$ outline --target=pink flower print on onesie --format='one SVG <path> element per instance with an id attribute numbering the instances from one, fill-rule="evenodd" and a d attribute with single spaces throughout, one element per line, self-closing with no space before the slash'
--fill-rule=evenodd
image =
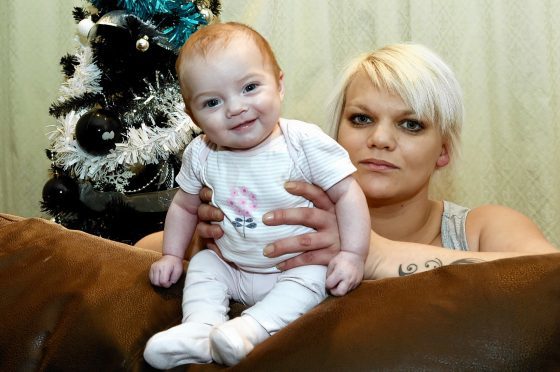
<path id="1" fill-rule="evenodd" d="M 244 186 L 239 186 L 231 188 L 230 197 L 227 201 L 228 205 L 233 208 L 235 212 L 238 216 L 232 222 L 233 226 L 237 227 L 243 227 L 243 237 L 246 238 L 245 229 L 247 228 L 252 229 L 256 228 L 257 225 L 252 216 L 252 212 L 257 208 L 257 199 L 255 194 L 248 190 L 248 188 Z"/>

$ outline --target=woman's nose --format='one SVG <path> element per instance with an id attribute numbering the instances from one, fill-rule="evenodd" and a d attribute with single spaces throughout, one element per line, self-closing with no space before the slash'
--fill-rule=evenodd
<path id="1" fill-rule="evenodd" d="M 394 131 L 395 129 L 388 123 L 378 123 L 371 127 L 368 134 L 367 142 L 368 148 L 390 149 L 388 150 L 394 149 L 396 142 L 396 137 Z"/>

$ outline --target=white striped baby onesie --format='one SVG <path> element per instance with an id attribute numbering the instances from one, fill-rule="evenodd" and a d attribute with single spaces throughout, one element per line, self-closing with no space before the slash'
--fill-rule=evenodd
<path id="1" fill-rule="evenodd" d="M 267 273 L 278 272 L 274 265 L 287 259 L 287 255 L 272 259 L 263 256 L 263 248 L 268 244 L 289 236 L 295 236 L 312 230 L 303 226 L 267 226 L 262 223 L 262 214 L 277 209 L 312 206 L 309 201 L 301 197 L 292 195 L 285 191 L 284 183 L 289 180 L 298 180 L 310 182 L 326 190 L 356 170 L 352 164 L 345 149 L 327 135 L 316 125 L 295 120 L 279 119 L 282 134 L 265 145 L 254 150 L 242 151 L 229 151 L 209 142 L 203 135 L 194 139 L 184 152 L 181 170 L 177 177 L 178 184 L 185 192 L 196 195 L 205 184 L 213 190 L 213 204 L 221 209 L 225 216 L 221 226 L 224 231 L 224 236 L 216 241 L 224 257 L 242 269 L 252 272 Z"/>

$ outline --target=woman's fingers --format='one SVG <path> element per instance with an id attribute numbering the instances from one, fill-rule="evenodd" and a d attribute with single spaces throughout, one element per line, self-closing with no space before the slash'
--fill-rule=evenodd
<path id="1" fill-rule="evenodd" d="M 218 222 L 223 220 L 224 216 L 221 210 L 206 203 L 210 202 L 212 197 L 212 190 L 206 187 L 200 191 L 199 196 L 202 202 L 197 209 L 197 213 L 199 220 L 196 229 L 197 234 L 204 239 L 217 239 L 223 236 L 223 230 L 217 225 L 210 224 L 213 222 Z"/>
<path id="2" fill-rule="evenodd" d="M 282 271 L 301 266 L 306 265 L 327 265 L 333 257 L 337 254 L 338 250 L 336 249 L 319 249 L 305 252 L 298 255 L 294 257 L 284 261 L 277 266 Z"/>
<path id="3" fill-rule="evenodd" d="M 336 216 L 334 212 L 334 206 L 326 194 L 319 188 L 310 184 L 298 182 L 287 182 L 286 189 L 291 193 L 309 198 L 315 204 L 317 208 L 294 208 L 271 211 L 263 216 L 263 222 L 269 226 L 282 225 L 302 225 L 313 229 L 316 231 L 298 236 L 286 238 L 275 242 L 265 247 L 264 254 L 269 257 L 277 257 L 284 254 L 304 252 L 299 255 L 285 261 L 278 266 L 283 271 L 297 266 L 313 264 L 326 265 L 340 251 L 340 241 Z"/>
<path id="4" fill-rule="evenodd" d="M 317 186 L 304 182 L 294 181 L 290 181 L 285 183 L 284 187 L 290 194 L 301 196 L 311 201 L 314 205 L 317 208 L 328 211 L 334 211 L 334 205 L 324 190 Z"/>
<path id="5" fill-rule="evenodd" d="M 286 238 L 275 242 L 265 248 L 264 254 L 269 257 L 275 257 L 289 253 L 306 252 L 325 249 L 330 249 L 334 252 L 338 252 L 340 245 L 340 241 L 338 233 L 338 228 L 335 215 L 329 212 L 314 208 L 293 208 L 291 209 L 279 210 L 267 213 L 263 218 L 264 223 L 268 225 L 303 225 L 312 228 L 315 232 L 308 233 L 297 236 Z M 316 253 L 307 255 L 296 260 L 301 266 L 303 260 L 314 260 Z"/>
<path id="6" fill-rule="evenodd" d="M 266 225 L 273 226 L 286 224 L 289 225 L 303 225 L 317 230 L 336 228 L 338 233 L 336 217 L 334 213 L 316 208 L 303 208 L 293 208 L 276 210 L 266 213 L 263 217 L 263 221 Z"/>
<path id="7" fill-rule="evenodd" d="M 207 187 L 203 187 L 200 191 L 199 194 L 199 198 L 200 198 L 202 202 L 208 203 L 211 202 L 212 198 L 212 191 L 211 189 Z"/>
<path id="8" fill-rule="evenodd" d="M 197 210 L 197 214 L 200 220 L 208 222 L 217 222 L 222 221 L 224 217 L 223 212 L 219 209 L 215 207 L 208 204 L 200 204 Z"/>
<path id="9" fill-rule="evenodd" d="M 220 226 L 211 224 L 207 222 L 201 221 L 197 224 L 196 228 L 196 232 L 201 238 L 206 239 L 218 239 L 223 236 L 223 231 Z"/>
<path id="10" fill-rule="evenodd" d="M 313 264 L 326 265 L 340 250 L 340 241 L 334 206 L 327 194 L 319 187 L 303 182 L 290 182 L 286 183 L 285 187 L 287 191 L 295 195 L 301 196 L 313 202 L 315 208 L 295 208 L 271 211 L 263 215 L 263 222 L 267 225 L 273 226 L 286 224 L 291 225 L 304 225 L 317 231 L 280 240 L 266 247 L 263 253 L 269 257 L 276 257 L 284 254 L 304 252 L 299 255 L 283 262 L 279 266 L 283 271 L 297 266 Z M 224 215 L 220 210 L 206 203 L 210 202 L 212 198 L 212 191 L 208 188 L 204 188 L 200 191 L 199 196 L 203 203 L 198 207 L 198 216 L 200 221 L 197 226 L 197 232 L 200 237 L 207 239 L 219 239 L 223 234 L 223 230 L 218 226 L 208 222 L 223 221 Z M 209 248 L 217 250 L 214 245 Z"/>
<path id="11" fill-rule="evenodd" d="M 334 253 L 338 252 L 338 235 L 333 235 L 327 232 L 314 232 L 312 233 L 308 233 L 297 236 L 285 238 L 277 241 L 265 247 L 264 254 L 268 257 L 277 257 L 281 255 L 292 253 L 307 252 L 325 249 L 329 249 Z"/>

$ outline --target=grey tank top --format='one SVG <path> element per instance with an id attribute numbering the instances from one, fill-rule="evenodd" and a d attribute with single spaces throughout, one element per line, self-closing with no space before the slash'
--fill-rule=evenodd
<path id="1" fill-rule="evenodd" d="M 467 251 L 469 250 L 466 235 L 466 230 L 465 226 L 467 214 L 469 213 L 470 209 L 444 200 L 444 208 L 441 223 L 441 238 L 443 247 L 449 249 Z"/>

